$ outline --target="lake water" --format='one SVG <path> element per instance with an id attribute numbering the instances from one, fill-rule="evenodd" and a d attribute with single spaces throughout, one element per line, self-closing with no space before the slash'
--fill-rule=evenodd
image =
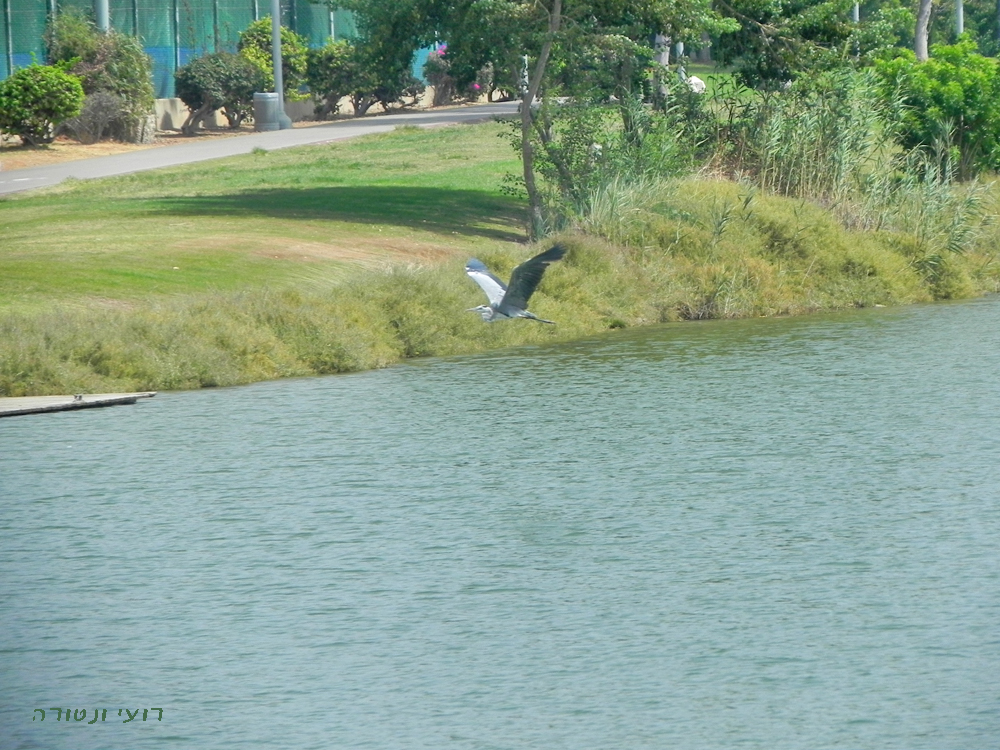
<path id="1" fill-rule="evenodd" d="M 590 749 L 689 748 L 996 748 L 1000 733 L 1000 298 L 972 302 L 791 319 L 667 325 L 558 346 L 416 362 L 376 372 L 160 396 L 133 406 L 0 420 L 0 748 Z M 56 707 L 75 711 L 73 721 L 57 720 Z"/>

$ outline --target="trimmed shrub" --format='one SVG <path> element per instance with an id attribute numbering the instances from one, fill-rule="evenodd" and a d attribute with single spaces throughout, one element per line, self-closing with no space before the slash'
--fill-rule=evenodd
<path id="1" fill-rule="evenodd" d="M 58 66 L 43 66 L 34 64 L 16 72 L 0 84 L 0 129 L 20 136 L 26 144 L 33 145 L 53 142 L 57 125 L 80 114 L 84 98 L 84 92 L 78 77 L 68 73 Z"/>
<path id="2" fill-rule="evenodd" d="M 253 93 L 263 87 L 263 77 L 259 68 L 243 56 L 226 52 L 217 52 L 195 60 L 178 70 L 175 75 L 177 95 L 189 109 L 190 113 L 182 128 L 184 135 L 193 135 L 202 124 L 204 119 L 217 109 L 222 109 L 231 129 L 237 129 L 252 112 Z"/>
<path id="3" fill-rule="evenodd" d="M 308 58 L 307 81 L 311 92 L 320 102 L 316 107 L 315 113 L 319 119 L 326 119 L 339 111 L 339 100 L 351 93 L 360 74 L 354 47 L 347 41 L 331 41 L 321 48 L 309 50 Z"/>

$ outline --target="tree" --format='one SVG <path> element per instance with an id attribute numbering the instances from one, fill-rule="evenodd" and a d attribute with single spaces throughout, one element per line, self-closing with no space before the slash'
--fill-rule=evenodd
<path id="1" fill-rule="evenodd" d="M 273 90 L 274 86 L 272 43 L 272 23 L 269 15 L 253 23 L 240 34 L 237 47 L 241 55 L 255 64 L 263 74 L 262 87 Z M 305 98 L 298 95 L 298 90 L 306 81 L 308 65 L 308 44 L 304 38 L 290 29 L 282 26 L 280 31 L 281 47 L 283 93 L 287 99 L 298 99 Z"/>
<path id="2" fill-rule="evenodd" d="M 799 72 L 817 68 L 828 69 L 846 63 L 856 50 L 851 42 L 855 31 L 850 18 L 851 3 L 846 0 L 729 0 L 719 5 L 725 15 L 739 22 L 738 29 L 720 35 L 713 46 L 713 53 L 720 62 L 736 66 L 739 76 L 746 85 L 762 89 L 775 89 L 794 79 Z"/>
<path id="3" fill-rule="evenodd" d="M 933 0 L 919 0 L 919 7 L 915 33 L 914 50 L 917 61 L 923 62 L 928 59 L 928 49 L 929 29 Z"/>
<path id="4" fill-rule="evenodd" d="M 54 140 L 56 126 L 80 113 L 84 98 L 84 92 L 78 77 L 67 72 L 60 66 L 44 66 L 34 64 L 19 70 L 0 83 L 0 129 L 20 136 L 27 145 L 50 143 Z"/>
<path id="5" fill-rule="evenodd" d="M 259 67 L 241 55 L 225 52 L 218 52 L 197 59 L 180 68 L 175 75 L 177 95 L 191 111 L 182 128 L 184 135 L 194 135 L 206 117 L 218 109 L 222 109 L 231 129 L 236 129 L 252 111 L 253 93 L 262 89 L 263 75 Z"/>
<path id="6" fill-rule="evenodd" d="M 430 44 L 434 39 L 437 11 L 432 0 L 327 0 L 330 7 L 351 10 L 355 14 L 358 36 L 353 41 L 357 51 L 357 64 L 362 72 L 363 88 L 352 93 L 357 114 L 362 114 L 374 103 L 379 102 L 386 108 L 414 94 L 419 84 L 411 73 L 414 56 L 417 50 Z"/>
<path id="7" fill-rule="evenodd" d="M 343 40 L 337 41 L 330 40 L 323 48 L 309 50 L 306 80 L 311 91 L 320 101 L 316 108 L 316 116 L 324 120 L 339 111 L 339 102 L 342 98 L 351 94 L 359 74 L 355 48 L 348 42 Z"/>
<path id="8" fill-rule="evenodd" d="M 960 178 L 967 178 L 978 172 L 1000 167 L 1000 61 L 977 54 L 975 42 L 966 40 L 954 45 L 933 45 L 930 59 L 921 63 L 909 50 L 903 50 L 895 59 L 878 62 L 876 69 L 882 77 L 887 91 L 893 93 L 898 90 L 904 98 L 903 124 L 900 129 L 902 145 L 908 149 L 921 148 L 942 153 L 944 159 L 952 156 L 947 151 L 954 150 Z"/>

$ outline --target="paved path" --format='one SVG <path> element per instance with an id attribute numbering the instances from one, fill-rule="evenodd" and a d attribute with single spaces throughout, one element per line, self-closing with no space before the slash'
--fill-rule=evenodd
<path id="1" fill-rule="evenodd" d="M 517 112 L 517 102 L 502 103 L 396 114 L 339 121 L 308 127 L 258 133 L 208 141 L 193 139 L 191 143 L 151 148 L 128 153 L 69 162 L 47 166 L 0 172 L 0 195 L 54 185 L 68 178 L 89 179 L 118 175 L 248 153 L 257 148 L 269 150 L 341 140 L 374 133 L 390 131 L 397 127 L 407 125 L 422 127 L 481 121 L 500 115 L 511 115 Z"/>

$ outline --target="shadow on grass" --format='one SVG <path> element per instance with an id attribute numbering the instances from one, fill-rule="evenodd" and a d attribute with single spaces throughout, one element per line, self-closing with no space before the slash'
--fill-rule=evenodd
<path id="1" fill-rule="evenodd" d="M 333 187 L 269 189 L 214 196 L 168 197 L 157 199 L 158 210 L 185 215 L 266 216 L 282 219 L 329 220 L 368 224 L 388 224 L 435 232 L 484 237 L 503 241 L 520 242 L 525 240 L 523 206 L 515 199 L 472 190 L 460 190 L 422 187 L 382 186 Z"/>

